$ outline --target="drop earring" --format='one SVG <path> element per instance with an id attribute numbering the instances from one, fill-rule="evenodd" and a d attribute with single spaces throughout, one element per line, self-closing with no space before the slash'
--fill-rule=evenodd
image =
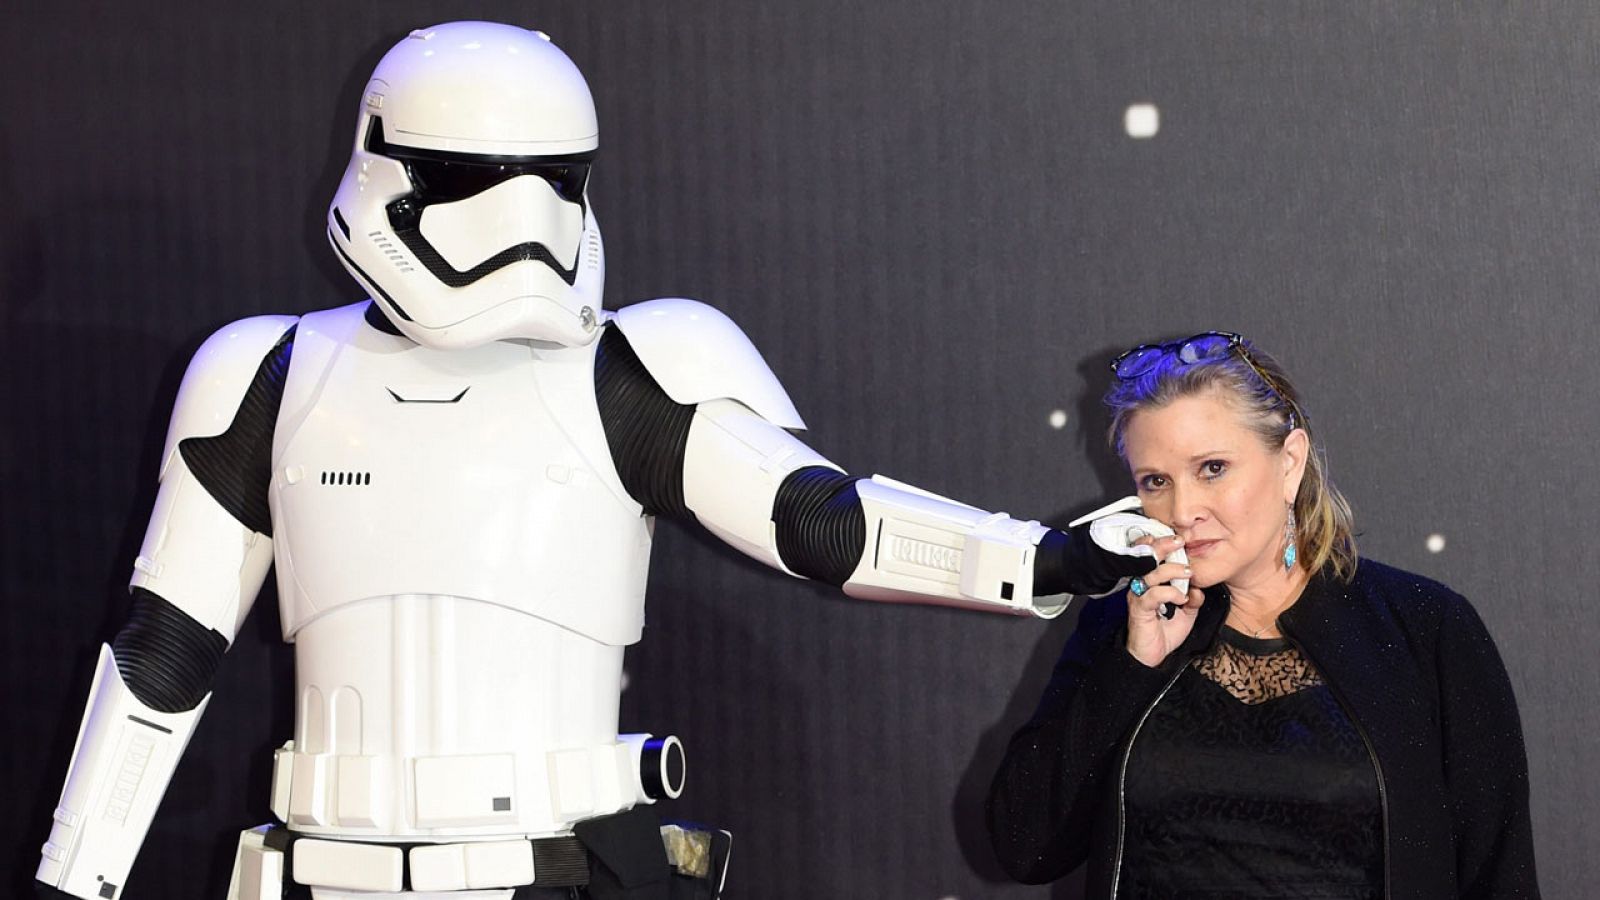
<path id="1" fill-rule="evenodd" d="M 1286 570 L 1292 570 L 1297 559 L 1297 550 L 1295 538 L 1296 521 L 1292 504 L 1288 506 L 1285 533 L 1286 546 L 1283 551 L 1282 558 Z"/>

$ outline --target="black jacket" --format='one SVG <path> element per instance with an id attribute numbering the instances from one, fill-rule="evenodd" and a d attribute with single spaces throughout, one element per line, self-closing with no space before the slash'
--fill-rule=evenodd
<path id="1" fill-rule="evenodd" d="M 1385 824 L 1387 898 L 1538 898 L 1531 833 L 1525 751 L 1511 686 L 1492 640 L 1468 601 L 1436 582 L 1371 561 L 1362 561 L 1351 584 L 1340 583 L 1325 572 L 1314 575 L 1298 601 L 1278 619 L 1282 632 L 1309 657 L 1361 730 L 1378 762 Z M 1013 738 L 991 788 L 987 812 L 991 838 L 1003 868 L 1019 881 L 1050 882 L 1088 861 L 1088 897 L 1110 896 L 1118 862 L 1120 775 L 1135 727 L 1186 664 L 1210 645 L 1228 611 L 1227 592 L 1211 588 L 1190 637 L 1158 668 L 1145 667 L 1125 651 L 1126 594 L 1088 601 L 1033 718 Z"/>

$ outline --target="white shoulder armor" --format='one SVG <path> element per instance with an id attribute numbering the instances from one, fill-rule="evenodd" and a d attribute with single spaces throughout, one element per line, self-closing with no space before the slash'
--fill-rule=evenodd
<path id="1" fill-rule="evenodd" d="M 221 328 L 203 343 L 191 360 L 176 398 L 161 461 L 160 486 L 130 584 L 151 591 L 231 641 L 252 604 L 271 562 L 271 541 L 255 533 L 220 504 L 189 469 L 179 447 L 185 439 L 214 437 L 229 430 L 265 357 L 298 319 L 291 316 L 261 316 L 238 321 Z"/>
<path id="2" fill-rule="evenodd" d="M 771 423 L 787 429 L 805 429 L 805 425 L 786 392 L 751 341 L 733 321 L 717 309 L 698 301 L 682 298 L 662 298 L 630 305 L 614 312 L 614 323 L 621 329 L 645 368 L 674 402 L 692 406 L 709 400 L 730 399 L 740 402 Z"/>
<path id="3" fill-rule="evenodd" d="M 161 471 L 164 477 L 179 443 L 186 438 L 215 436 L 229 427 L 252 380 L 263 359 L 276 343 L 298 320 L 295 316 L 257 316 L 230 323 L 211 335 L 195 353 L 185 373 L 174 407 L 162 456 Z"/>

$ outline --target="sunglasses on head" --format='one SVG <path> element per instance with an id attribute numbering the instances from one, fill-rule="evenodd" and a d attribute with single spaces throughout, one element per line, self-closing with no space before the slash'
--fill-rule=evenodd
<path id="1" fill-rule="evenodd" d="M 1223 358 L 1234 352 L 1241 358 L 1273 393 L 1289 407 L 1291 428 L 1304 421 L 1297 407 L 1284 394 L 1277 384 L 1252 358 L 1240 333 L 1208 331 L 1177 340 L 1151 344 L 1142 344 L 1124 352 L 1111 361 L 1110 366 L 1114 374 L 1121 380 L 1135 379 L 1148 373 L 1170 356 L 1181 367 Z"/>

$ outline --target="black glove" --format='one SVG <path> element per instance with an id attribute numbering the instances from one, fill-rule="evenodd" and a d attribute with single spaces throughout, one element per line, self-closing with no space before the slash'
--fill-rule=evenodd
<path id="1" fill-rule="evenodd" d="M 1089 533 L 1089 525 L 1063 530 L 1051 529 L 1038 545 L 1034 573 L 1034 597 L 1040 597 L 1068 593 L 1079 595 L 1102 594 L 1111 591 L 1124 578 L 1146 574 L 1158 564 L 1151 556 L 1129 556 L 1110 552 L 1095 544 Z"/>

